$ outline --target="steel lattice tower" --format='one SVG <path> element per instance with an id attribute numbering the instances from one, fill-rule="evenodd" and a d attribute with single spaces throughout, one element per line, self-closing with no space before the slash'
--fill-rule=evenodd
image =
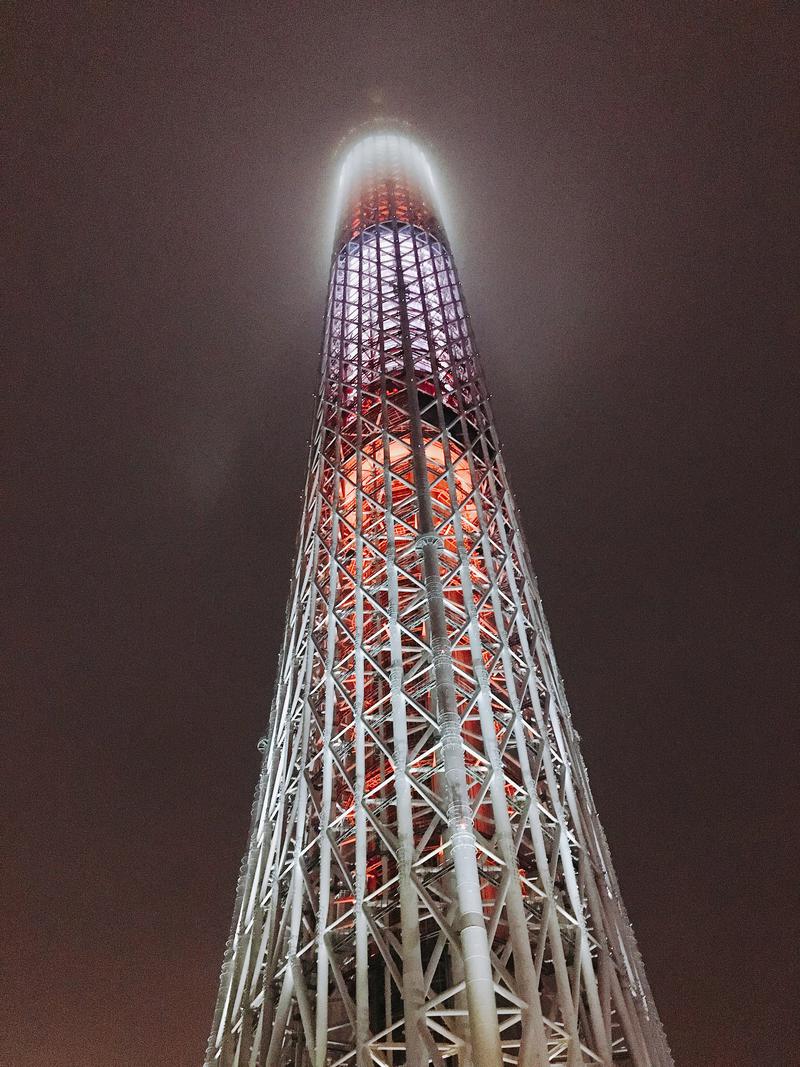
<path id="1" fill-rule="evenodd" d="M 335 1065 L 474 1067 L 615 1064 L 668 1067 L 672 1064 L 595 810 L 532 569 L 498 445 L 485 386 L 428 163 L 416 143 L 399 132 L 368 134 L 350 148 L 341 167 L 338 220 L 322 349 L 322 374 L 284 642 L 260 776 L 206 1062 L 207 1067 L 329 1067 Z"/>

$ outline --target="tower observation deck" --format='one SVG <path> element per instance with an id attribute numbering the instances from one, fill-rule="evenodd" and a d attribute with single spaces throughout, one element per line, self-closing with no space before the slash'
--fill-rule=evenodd
<path id="1" fill-rule="evenodd" d="M 623 904 L 570 717 L 536 583 L 499 449 L 487 392 L 446 233 L 434 176 L 422 149 L 403 132 L 371 133 L 352 144 L 341 163 L 336 229 L 323 341 L 321 377 L 285 633 L 250 828 L 205 1067 L 425 1067 L 545 1067 L 549 1064 L 671 1067 L 672 1062 Z"/>

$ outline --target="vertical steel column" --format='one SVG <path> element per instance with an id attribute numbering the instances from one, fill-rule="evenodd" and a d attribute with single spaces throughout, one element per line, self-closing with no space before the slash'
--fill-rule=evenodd
<path id="1" fill-rule="evenodd" d="M 398 842 L 396 859 L 401 919 L 401 944 L 406 1056 L 408 1065 L 427 1063 L 422 1036 L 424 989 L 419 923 L 419 903 L 411 872 L 415 848 L 411 791 L 407 775 L 408 743 L 406 705 L 403 689 L 403 651 L 399 615 L 399 594 L 396 555 L 388 404 L 386 395 L 385 340 L 383 304 L 383 266 L 381 260 L 381 244 L 378 239 L 376 247 L 376 261 L 378 312 L 378 342 L 382 363 L 382 380 L 381 397 L 387 544 L 386 563 L 389 615 L 391 700 Z"/>
<path id="2" fill-rule="evenodd" d="M 369 1035 L 368 936 L 365 905 L 367 866 L 366 814 L 364 808 L 365 762 L 364 690 L 365 683 L 364 658 L 364 580 L 362 531 L 363 523 L 363 422 L 361 414 L 362 376 L 362 362 L 359 358 L 356 392 L 356 443 L 355 548 L 355 682 L 354 734 L 355 764 L 354 812 L 356 841 L 354 910 L 356 961 L 356 1060 L 358 1067 L 370 1067 L 371 1059 L 367 1046 Z M 363 274 L 363 243 L 359 243 L 358 259 L 357 349 L 362 351 L 364 285 Z"/>
<path id="3" fill-rule="evenodd" d="M 400 318 L 414 477 L 419 523 L 417 544 L 424 575 L 436 686 L 437 709 L 448 804 L 448 826 L 458 894 L 460 935 L 463 955 L 470 1025 L 475 1061 L 482 1067 L 501 1067 L 502 1058 L 493 975 L 482 902 L 471 807 L 468 796 L 463 747 L 439 564 L 440 539 L 436 533 L 428 483 L 428 467 L 421 421 L 415 371 L 408 318 L 398 223 L 393 228 Z"/>
<path id="4" fill-rule="evenodd" d="M 334 674 L 337 637 L 335 612 L 338 572 L 335 561 L 338 538 L 339 510 L 334 508 L 332 516 L 328 579 L 329 584 L 326 608 L 327 636 L 325 667 L 325 699 L 322 759 L 323 778 L 319 828 L 319 864 L 317 918 L 316 1039 L 315 1067 L 325 1067 L 327 1059 L 328 1035 L 329 962 L 328 958 L 327 931 L 330 897 L 331 845 L 328 834 L 333 788 L 333 760 L 331 745 L 336 701 Z M 336 457 L 341 459 L 341 442 L 338 427 L 333 445 Z M 333 479 L 333 495 L 339 494 L 341 476 L 337 471 Z M 345 301 L 343 296 L 343 319 Z"/>

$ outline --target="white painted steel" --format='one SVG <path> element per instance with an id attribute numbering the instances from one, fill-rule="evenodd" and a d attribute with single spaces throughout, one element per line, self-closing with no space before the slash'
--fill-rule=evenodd
<path id="1" fill-rule="evenodd" d="M 323 347 L 322 372 L 284 642 L 250 831 L 205 1067 L 401 1067 L 478 1067 L 613 1064 L 671 1067 L 672 1063 L 597 817 L 502 459 L 457 275 L 443 231 L 433 214 L 435 194 L 424 154 L 404 137 L 369 138 L 351 150 L 342 172 L 340 242 L 333 260 Z"/>

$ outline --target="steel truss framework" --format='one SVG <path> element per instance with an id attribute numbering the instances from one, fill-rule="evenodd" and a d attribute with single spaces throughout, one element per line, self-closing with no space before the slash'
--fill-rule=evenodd
<path id="1" fill-rule="evenodd" d="M 624 909 L 571 721 L 533 571 L 512 500 L 452 256 L 423 194 L 404 173 L 401 154 L 383 146 L 345 218 L 341 248 L 334 257 L 324 337 L 322 376 L 284 644 L 262 767 L 206 1061 L 207 1067 L 322 1067 L 326 1065 L 476 1067 L 613 1064 L 670 1067 L 672 1062 Z"/>

